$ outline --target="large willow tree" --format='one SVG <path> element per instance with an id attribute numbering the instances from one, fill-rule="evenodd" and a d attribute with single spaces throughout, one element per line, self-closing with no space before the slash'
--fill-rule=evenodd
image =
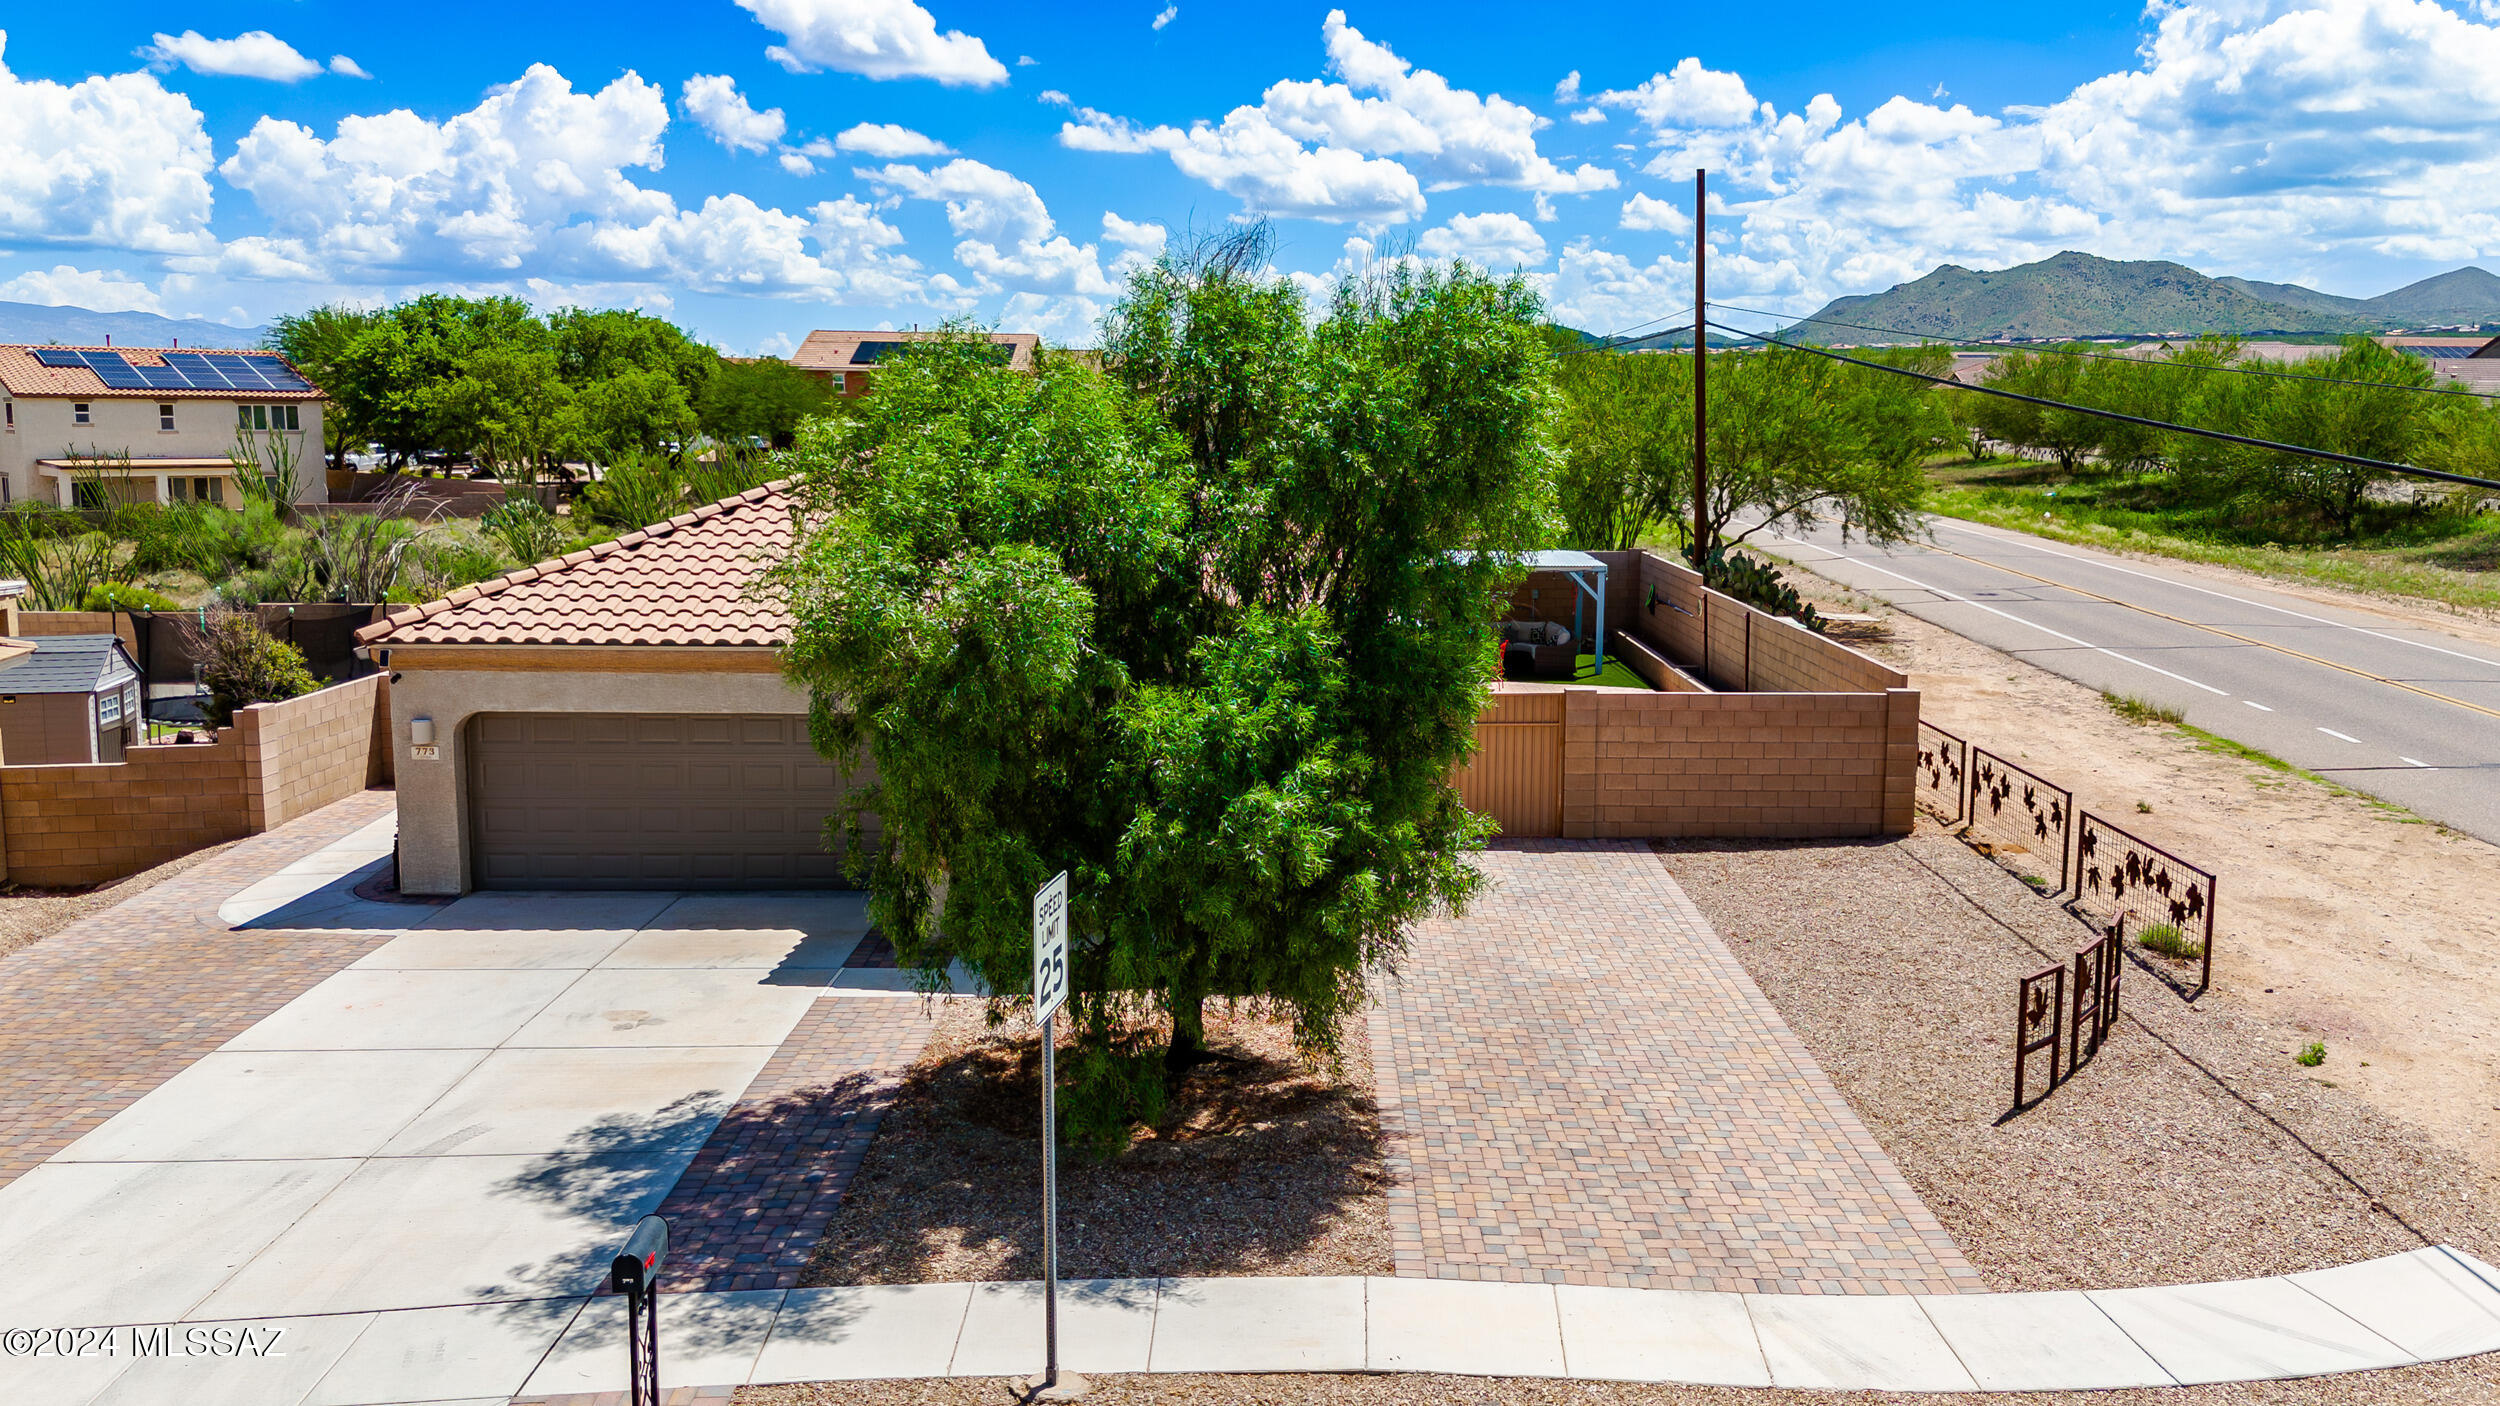
<path id="1" fill-rule="evenodd" d="M 1371 972 L 1396 959 L 1413 920 L 1466 902 L 1478 881 L 1461 854 L 1487 832 L 1450 787 L 1493 667 L 1487 605 L 1546 531 L 1548 375 L 1538 301 L 1521 281 L 1403 265 L 1340 288 L 1315 326 L 1291 284 L 1262 276 L 1266 248 L 1254 231 L 1140 271 L 1106 324 L 1103 371 L 1046 352 L 1030 374 L 1007 370 L 973 337 L 931 344 L 895 361 L 853 418 L 816 422 L 802 438 L 805 530 L 773 579 L 797 621 L 786 667 L 812 694 L 818 745 L 839 761 L 874 758 L 880 782 L 858 800 L 880 823 L 848 837 L 873 871 L 872 912 L 906 963 L 933 974 L 960 959 L 1002 994 L 1028 989 L 1031 892 L 1058 869 L 1072 875 L 1072 1125 L 1100 1147 L 1158 1113 L 1166 1072 L 1198 1058 L 1208 998 L 1264 998 L 1289 1014 L 1307 1052 L 1330 1056 Z"/>

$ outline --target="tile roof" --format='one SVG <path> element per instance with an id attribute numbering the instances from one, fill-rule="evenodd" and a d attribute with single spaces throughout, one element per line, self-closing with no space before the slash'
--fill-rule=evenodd
<path id="1" fill-rule="evenodd" d="M 793 366 L 808 370 L 833 371 L 875 365 L 875 361 L 855 362 L 860 346 L 935 340 L 947 334 L 932 331 L 813 330 L 788 360 Z M 991 333 L 988 340 L 1010 348 L 1009 367 L 1021 371 L 1029 371 L 1040 339 L 1034 333 Z"/>
<path id="2" fill-rule="evenodd" d="M 470 586 L 358 630 L 356 640 L 365 645 L 498 645 L 781 646 L 790 638 L 790 619 L 775 601 L 746 596 L 747 583 L 792 542 L 792 504 L 785 481 L 747 491 L 595 546 Z"/>
<path id="3" fill-rule="evenodd" d="M 95 372 L 86 367 L 50 367 L 42 365 L 33 354 L 39 350 L 103 351 L 118 352 L 133 366 L 162 365 L 166 351 L 223 353 L 248 352 L 257 355 L 276 355 L 263 348 L 182 347 L 178 348 L 0 345 L 0 388 L 17 397 L 77 397 L 81 399 L 129 399 L 167 402 L 194 399 L 253 402 L 316 401 L 324 398 L 318 389 L 302 391 L 172 388 L 107 388 Z"/>
<path id="4" fill-rule="evenodd" d="M 97 692 L 109 675 L 136 676 L 136 670 L 118 636 L 109 634 L 34 637 L 26 641 L 34 646 L 31 653 L 0 663 L 0 694 L 89 694 Z"/>

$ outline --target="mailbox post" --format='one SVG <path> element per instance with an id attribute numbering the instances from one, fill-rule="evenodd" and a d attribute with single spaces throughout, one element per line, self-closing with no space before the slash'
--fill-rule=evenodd
<path id="1" fill-rule="evenodd" d="M 667 1252 L 668 1222 L 656 1215 L 647 1215 L 639 1222 L 611 1266 L 611 1289 L 625 1297 L 628 1335 L 630 1399 L 633 1406 L 659 1406 L 660 1400 L 657 1336 L 657 1280 Z"/>

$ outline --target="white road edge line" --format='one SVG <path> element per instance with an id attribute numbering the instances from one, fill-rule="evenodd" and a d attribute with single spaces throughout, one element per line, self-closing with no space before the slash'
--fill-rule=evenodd
<path id="1" fill-rule="evenodd" d="M 2400 755 L 2399 760 L 2414 767 L 2426 769 L 2436 769 L 2429 764 L 2410 757 Z"/>
<path id="2" fill-rule="evenodd" d="M 2273 611 L 2299 619 L 2419 648 L 2499 669 L 2500 662 L 2399 636 L 2192 584 L 2184 581 L 2054 549 L 1998 532 L 1983 531 L 1956 520 L 1934 518 L 1935 525 L 1952 527 L 1982 538 L 2046 554 L 2239 603 Z"/>
<path id="3" fill-rule="evenodd" d="M 2251 700 L 2243 699 L 2242 701 L 2248 706 L 2261 711 L 2273 712 L 2274 710 L 2268 706 Z"/>
<path id="4" fill-rule="evenodd" d="M 2359 744 L 2360 739 L 2342 733 L 2329 728 L 2319 727 L 2315 730 L 2330 736 L 2350 743 Z"/>
<path id="5" fill-rule="evenodd" d="M 1966 604 L 2073 644 L 2148 670 L 2219 696 L 2228 696 L 2227 690 L 2215 687 L 2064 633 L 1991 606 L 1916 580 L 1861 558 L 1852 558 L 1831 552 L 1831 559 L 1845 560 L 1895 578 L 1917 589 L 1928 591 L 1944 599 Z M 1775 533 L 1776 537 L 1829 552 L 1828 548 Z"/>

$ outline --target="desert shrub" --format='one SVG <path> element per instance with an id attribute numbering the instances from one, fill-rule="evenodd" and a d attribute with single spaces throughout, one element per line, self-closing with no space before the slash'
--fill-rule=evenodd
<path id="1" fill-rule="evenodd" d="M 87 592 L 79 608 L 88 611 L 168 611 L 181 609 L 180 603 L 158 592 L 131 583 L 116 582 L 93 586 Z"/>
<path id="2" fill-rule="evenodd" d="M 563 526 L 556 517 L 533 499 L 515 497 L 485 514 L 479 526 L 503 544 L 515 561 L 525 564 L 546 560 L 559 554 L 565 538 Z"/>
<path id="3" fill-rule="evenodd" d="M 385 600 L 405 603 L 432 600 L 462 587 L 500 575 L 515 565 L 498 540 L 469 523 L 445 523 L 429 529 L 414 540 L 402 556 L 400 576 Z"/>
<path id="4" fill-rule="evenodd" d="M 2203 954 L 2203 944 L 2185 933 L 2175 924 L 2157 923 L 2148 926 L 2136 935 L 2139 945 L 2164 956 L 2183 961 L 2201 958 Z"/>
<path id="5" fill-rule="evenodd" d="M 682 472 L 663 457 L 626 458 L 608 468 L 598 480 L 583 487 L 576 501 L 576 511 L 590 519 L 626 532 L 661 522 L 687 509 L 689 488 Z"/>
<path id="6" fill-rule="evenodd" d="M 374 604 L 388 599 L 399 581 L 406 553 L 420 534 L 416 527 L 403 518 L 363 514 L 329 514 L 314 519 L 303 540 L 301 589 L 292 599 Z"/>
<path id="7" fill-rule="evenodd" d="M 198 621 L 185 623 L 206 695 L 202 713 L 211 727 L 228 726 L 236 710 L 255 703 L 281 701 L 314 691 L 318 686 L 298 649 L 267 634 L 251 611 L 212 607 Z"/>
<path id="8" fill-rule="evenodd" d="M 2326 1048 L 2323 1043 L 2313 1041 L 2303 1048 L 2299 1054 L 2295 1056 L 2295 1062 L 2303 1067 L 2314 1068 L 2321 1066 L 2326 1060 Z"/>

